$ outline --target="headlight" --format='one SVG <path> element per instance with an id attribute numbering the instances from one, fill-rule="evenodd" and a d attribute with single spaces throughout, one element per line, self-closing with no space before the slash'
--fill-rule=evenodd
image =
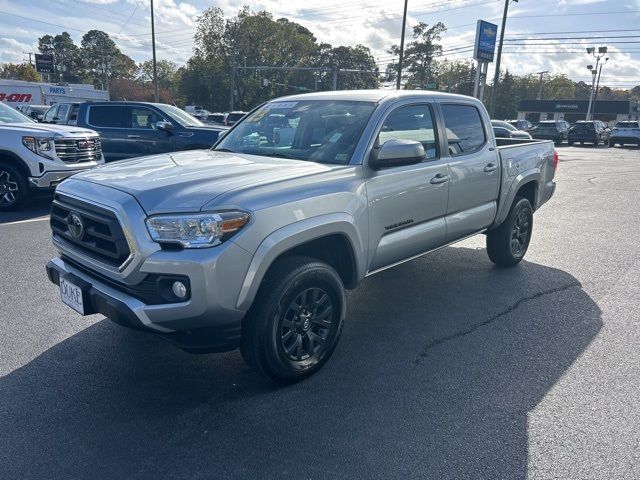
<path id="1" fill-rule="evenodd" d="M 151 237 L 155 242 L 167 244 L 177 244 L 185 248 L 206 248 L 218 245 L 242 229 L 250 221 L 250 216 L 247 212 L 232 211 L 212 213 L 176 215 L 161 215 L 148 218 L 146 224 Z"/>
<path id="2" fill-rule="evenodd" d="M 22 137 L 22 142 L 24 146 L 36 154 L 46 158 L 52 159 L 53 155 L 54 147 L 53 138 L 45 138 L 29 136 Z"/>

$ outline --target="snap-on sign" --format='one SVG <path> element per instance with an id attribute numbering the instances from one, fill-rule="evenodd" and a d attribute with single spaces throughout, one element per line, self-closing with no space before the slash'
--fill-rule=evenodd
<path id="1" fill-rule="evenodd" d="M 30 102 L 32 98 L 32 94 L 20 93 L 10 93 L 0 92 L 0 101 L 4 101 L 13 103 L 16 102 Z"/>

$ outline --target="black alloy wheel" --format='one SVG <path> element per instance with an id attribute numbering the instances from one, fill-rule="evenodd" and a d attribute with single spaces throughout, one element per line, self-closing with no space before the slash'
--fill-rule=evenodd
<path id="1" fill-rule="evenodd" d="M 346 312 L 346 298 L 342 281 L 338 273 L 329 265 L 311 257 L 293 256 L 276 261 L 267 273 L 256 298 L 242 322 L 241 353 L 248 364 L 278 384 L 289 384 L 305 378 L 319 370 L 329 359 L 337 345 L 342 329 Z"/>
<path id="2" fill-rule="evenodd" d="M 25 202 L 28 192 L 28 187 L 25 179 L 22 173 L 11 164 L 0 163 L 0 211 L 12 210 L 17 208 Z"/>
<path id="3" fill-rule="evenodd" d="M 529 218 L 525 210 L 520 210 L 515 219 L 511 232 L 511 251 L 514 256 L 519 257 L 524 255 L 529 239 L 530 229 Z"/>

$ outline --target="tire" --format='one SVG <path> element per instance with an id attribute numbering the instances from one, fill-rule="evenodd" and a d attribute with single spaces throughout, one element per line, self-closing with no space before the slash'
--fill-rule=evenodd
<path id="1" fill-rule="evenodd" d="M 599 139 L 596 138 L 593 143 L 593 148 L 597 148 L 598 147 L 600 142 L 599 143 Z"/>
<path id="2" fill-rule="evenodd" d="M 311 258 L 295 256 L 277 261 L 268 271 L 252 307 L 243 320 L 240 350 L 246 363 L 274 382 L 283 385 L 294 383 L 314 374 L 328 361 L 338 342 L 343 326 L 346 309 L 346 298 L 343 284 L 337 272 L 327 264 Z"/>
<path id="3" fill-rule="evenodd" d="M 558 146 L 562 145 L 562 137 L 560 137 L 556 139 L 554 143 L 555 143 L 556 146 Z"/>
<path id="4" fill-rule="evenodd" d="M 568 146 L 573 146 L 574 142 L 570 141 L 568 141 Z"/>
<path id="5" fill-rule="evenodd" d="M 615 142 L 611 140 L 609 140 L 608 143 L 609 147 L 614 148 L 615 146 Z"/>
<path id="6" fill-rule="evenodd" d="M 17 209 L 24 205 L 30 196 L 30 192 L 27 180 L 20 169 L 10 164 L 0 162 L 0 211 L 8 211 Z"/>
<path id="7" fill-rule="evenodd" d="M 517 265 L 524 257 L 528 248 L 531 236 L 533 225 L 533 209 L 528 199 L 521 197 L 516 197 L 507 217 L 503 223 L 495 229 L 488 232 L 486 237 L 487 253 L 491 261 L 495 264 L 501 267 L 511 267 Z"/>

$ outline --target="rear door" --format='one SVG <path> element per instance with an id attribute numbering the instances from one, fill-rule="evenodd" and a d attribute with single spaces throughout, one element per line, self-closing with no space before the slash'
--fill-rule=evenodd
<path id="1" fill-rule="evenodd" d="M 136 156 L 132 151 L 127 140 L 127 135 L 131 127 L 131 106 L 113 104 L 115 105 L 87 105 L 88 111 L 86 121 L 88 127 L 97 131 L 101 137 L 103 154 L 106 162 L 129 158 Z"/>
<path id="2" fill-rule="evenodd" d="M 501 174 L 495 144 L 485 127 L 488 122 L 474 103 L 452 103 L 442 100 L 440 107 L 448 149 L 446 153 L 449 162 L 450 182 L 446 219 L 447 231 L 447 242 L 451 242 L 486 228 L 493 222 L 497 211 L 497 201 Z"/>
<path id="3" fill-rule="evenodd" d="M 441 157 L 438 132 L 432 105 L 422 102 L 405 101 L 387 114 L 379 128 L 374 149 L 391 139 L 404 139 L 422 142 L 427 156 L 420 164 L 396 167 L 374 171 L 366 184 L 369 207 L 369 233 L 371 253 L 369 271 L 373 271 L 438 247 L 444 243 L 446 233 L 445 219 L 449 182 L 447 159 Z"/>

